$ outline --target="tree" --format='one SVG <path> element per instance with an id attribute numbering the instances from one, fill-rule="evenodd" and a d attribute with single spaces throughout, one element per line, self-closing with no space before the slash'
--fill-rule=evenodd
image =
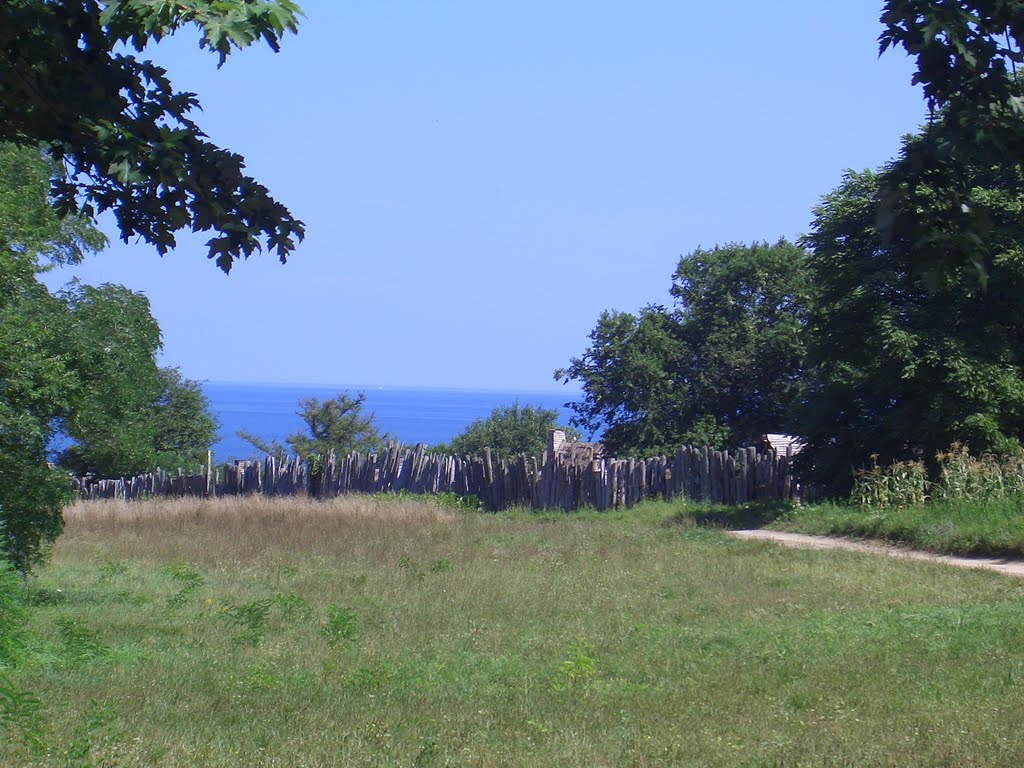
<path id="1" fill-rule="evenodd" d="M 522 408 L 517 401 L 511 405 L 493 409 L 489 417 L 477 419 L 451 441 L 450 446 L 441 446 L 454 453 L 461 455 L 481 455 L 485 446 L 498 455 L 507 457 L 523 454 L 536 457 L 542 456 L 548 447 L 549 432 L 553 429 L 567 429 L 570 439 L 578 437 L 578 432 L 568 427 L 561 427 L 558 423 L 559 415 L 557 410 L 528 405 Z"/>
<path id="2" fill-rule="evenodd" d="M 315 397 L 300 399 L 298 414 L 305 423 L 305 431 L 293 433 L 285 440 L 291 452 L 302 457 L 326 455 L 333 451 L 338 457 L 352 453 L 377 450 L 387 441 L 387 435 L 381 436 L 374 425 L 375 413 L 364 414 L 365 393 L 360 392 L 354 397 L 345 392 L 323 401 Z M 276 440 L 268 441 L 242 429 L 237 433 L 238 437 L 248 442 L 260 453 L 284 458 L 286 447 Z"/>
<path id="3" fill-rule="evenodd" d="M 61 352 L 65 322 L 63 307 L 36 279 L 35 266 L 30 255 L 11 248 L 8 241 L 0 244 L 0 555 L 24 574 L 41 558 L 47 544 L 54 540 L 63 527 L 61 510 L 70 493 L 67 475 L 47 464 L 47 448 L 54 434 L 54 418 L 69 408 L 76 379 L 67 356 Z"/>
<path id="4" fill-rule="evenodd" d="M 1024 103 L 1016 66 L 1024 61 L 1020 46 L 1024 32 L 1024 12 L 1019 0 L 886 0 L 881 19 L 880 52 L 901 45 L 918 63 L 913 82 L 922 85 L 932 116 L 921 138 L 905 144 L 900 157 L 883 171 L 879 182 L 879 233 L 883 240 L 903 240 L 915 246 L 907 255 L 911 267 L 927 275 L 930 281 L 957 280 L 960 266 L 970 265 L 984 284 L 988 281 L 994 255 L 988 247 L 995 221 L 989 218 L 987 209 L 972 206 L 971 166 L 998 165 L 1007 172 L 1020 169 L 1024 154 Z"/>
<path id="5" fill-rule="evenodd" d="M 676 318 L 662 306 L 650 305 L 637 314 L 604 311 L 590 335 L 591 344 L 582 357 L 571 359 L 569 367 L 555 372 L 555 379 L 581 382 L 583 390 L 583 400 L 567 404 L 574 414 L 570 423 L 592 434 L 603 430 L 602 439 L 609 453 L 618 456 L 647 454 L 662 451 L 682 438 L 676 405 L 686 398 L 686 383 L 676 378 L 685 358 L 690 357 Z"/>
<path id="6" fill-rule="evenodd" d="M 11 144 L 0 144 L 0 246 L 25 256 L 28 264 L 34 265 L 36 271 L 46 270 L 55 265 L 79 263 L 85 254 L 100 252 L 107 244 L 107 238 L 96 228 L 92 219 L 76 216 L 56 217 L 49 201 L 50 179 L 59 172 L 56 161 L 35 149 L 21 149 Z"/>
<path id="7" fill-rule="evenodd" d="M 160 391 L 156 401 L 151 406 L 153 430 L 153 445 L 157 467 L 196 469 L 208 462 L 208 451 L 216 438 L 219 425 L 218 419 L 211 414 L 210 403 L 199 382 L 184 377 L 177 368 L 163 367 L 158 372 Z"/>
<path id="8" fill-rule="evenodd" d="M 682 444 L 722 446 L 755 443 L 764 432 L 780 430 L 802 386 L 804 346 L 803 328 L 811 293 L 803 249 L 782 240 L 775 244 L 729 245 L 708 250 L 699 249 L 681 259 L 674 275 L 671 292 L 676 303 L 672 310 L 653 304 L 637 314 L 604 312 L 590 336 L 591 346 L 582 357 L 572 359 L 567 369 L 556 372 L 556 379 L 581 381 L 584 395 L 581 402 L 572 404 L 575 425 L 593 432 L 604 427 L 603 441 L 612 455 L 646 455 L 670 451 Z"/>
<path id="9" fill-rule="evenodd" d="M 199 383 L 183 377 L 178 369 L 158 367 L 157 354 L 161 346 L 159 325 L 152 315 L 147 297 L 122 286 L 107 284 L 98 287 L 74 285 L 62 294 L 70 320 L 67 343 L 72 351 L 72 367 L 78 378 L 73 404 L 60 421 L 65 435 L 74 441 L 59 457 L 58 463 L 78 476 L 89 473 L 105 477 L 127 476 L 159 467 L 196 469 L 207 462 L 207 453 L 216 436 L 218 424 Z"/>
<path id="10" fill-rule="evenodd" d="M 63 294 L 71 322 L 68 344 L 74 355 L 73 366 L 79 378 L 74 405 L 62 420 L 63 431 L 75 442 L 58 457 L 60 465 L 78 475 L 92 473 L 102 477 L 130 475 L 156 468 L 155 425 L 152 406 L 159 400 L 162 389 L 155 356 L 161 346 L 159 325 L 151 313 L 148 298 L 123 286 L 107 284 L 99 287 L 75 285 Z"/>
<path id="11" fill-rule="evenodd" d="M 114 212 L 123 240 L 139 236 L 163 254 L 176 245 L 175 233 L 185 228 L 218 233 L 207 242 L 209 256 L 227 273 L 235 260 L 267 247 L 284 261 L 304 235 L 304 226 L 262 185 L 244 173 L 244 158 L 210 143 L 191 115 L 200 106 L 195 94 L 174 91 L 165 70 L 130 53 L 188 26 L 198 27 L 202 34 L 201 47 L 216 53 L 221 66 L 233 48 L 243 48 L 261 39 L 277 52 L 284 33 L 295 32 L 300 10 L 291 0 L 181 0 L 175 3 L 140 0 L 0 0 L 0 139 L 26 147 L 41 148 L 63 168 L 53 179 L 53 202 L 61 215 L 79 212 L 88 219 L 108 209 Z"/>
<path id="12" fill-rule="evenodd" d="M 55 433 L 57 419 L 69 411 L 80 383 L 68 342 L 71 326 L 66 306 L 39 281 L 38 272 L 53 263 L 78 261 L 85 253 L 99 249 L 106 241 L 89 220 L 70 217 L 57 219 L 47 199 L 51 162 L 36 150 L 23 150 L 0 144 L 0 554 L 24 574 L 36 563 L 63 527 L 61 509 L 69 494 L 68 475 L 47 463 L 47 449 Z"/>
<path id="13" fill-rule="evenodd" d="M 1024 177 L 1018 164 L 992 165 L 985 151 L 977 162 L 964 155 L 966 203 L 990 223 L 984 246 L 989 283 L 981 286 L 972 263 L 951 261 L 941 282 L 918 270 L 918 240 L 891 236 L 878 221 L 888 184 L 917 143 L 931 141 L 928 136 L 909 138 L 903 156 L 879 172 L 848 173 L 842 185 L 822 200 L 806 243 L 811 247 L 810 266 L 818 296 L 810 319 L 809 386 L 798 416 L 809 445 L 802 457 L 815 478 L 838 494 L 849 488 L 853 469 L 866 465 L 873 454 L 883 463 L 901 459 L 930 459 L 955 441 L 966 442 L 976 452 L 1018 453 L 1024 432 L 1024 224 Z M 945 206 L 942 195 L 921 182 L 914 194 L 926 218 Z"/>

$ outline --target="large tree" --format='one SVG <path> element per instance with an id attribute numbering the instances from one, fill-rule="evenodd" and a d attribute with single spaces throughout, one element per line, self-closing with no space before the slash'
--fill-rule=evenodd
<path id="1" fill-rule="evenodd" d="M 199 382 L 184 377 L 177 368 L 163 367 L 158 370 L 159 389 L 156 401 L 151 404 L 153 428 L 153 444 L 156 466 L 172 469 L 176 468 L 197 469 L 209 461 L 208 452 L 216 439 L 220 420 L 211 413 L 211 405 Z"/>
<path id="2" fill-rule="evenodd" d="M 1018 0 L 886 0 L 881 19 L 880 48 L 902 47 L 917 60 L 913 83 L 921 85 L 931 113 L 928 125 L 920 139 L 906 144 L 899 158 L 882 172 L 879 182 L 877 231 L 883 240 L 904 241 L 914 246 L 906 255 L 912 268 L 924 274 L 933 283 L 959 280 L 959 268 L 968 264 L 984 286 L 999 252 L 991 247 L 993 229 L 1001 224 L 989 217 L 989 210 L 972 202 L 974 168 L 997 165 L 1008 173 L 1024 164 L 1024 98 L 1017 69 L 1024 61 L 1020 43 L 1024 40 L 1024 5 Z"/>
<path id="3" fill-rule="evenodd" d="M 70 490 L 67 474 L 48 463 L 49 450 L 60 431 L 75 440 L 61 458 L 70 469 L 116 475 L 154 468 L 158 461 L 172 462 L 170 466 L 194 466 L 203 460 L 216 428 L 197 384 L 156 365 L 159 330 L 145 297 L 120 286 L 72 286 L 63 293 L 52 295 L 39 276 L 55 264 L 76 262 L 107 242 L 87 217 L 58 217 L 49 201 L 49 184 L 54 162 L 37 149 L 0 144 L 0 554 L 23 572 L 31 567 L 62 528 L 61 508 Z"/>
<path id="4" fill-rule="evenodd" d="M 931 140 L 926 136 L 909 139 L 902 157 L 879 172 L 848 173 L 842 185 L 827 196 L 816 210 L 812 233 L 805 239 L 811 248 L 810 265 L 818 295 L 810 323 L 809 387 L 800 416 L 801 430 L 810 443 L 804 457 L 817 479 L 838 492 L 849 486 L 854 468 L 865 465 L 873 454 L 882 462 L 911 458 L 929 460 L 953 441 L 966 442 L 974 451 L 1018 452 L 1024 432 L 1024 217 L 1024 177 L 1016 163 L 992 165 L 987 158 L 972 163 L 964 147 L 965 204 L 988 222 L 983 248 L 988 285 L 978 282 L 976 266 L 966 261 L 949 261 L 940 280 L 919 268 L 919 243 L 915 237 L 896 237 L 878 220 L 891 184 L 906 156 L 916 153 L 915 144 Z M 925 217 L 944 207 L 943 194 L 919 181 L 913 194 Z"/>
<path id="5" fill-rule="evenodd" d="M 63 420 L 66 434 L 75 441 L 60 457 L 61 465 L 79 475 L 89 472 L 105 478 L 155 469 L 154 434 L 151 406 L 159 396 L 160 385 L 156 355 L 160 347 L 160 330 L 145 296 L 122 286 L 106 284 L 101 286 L 75 286 L 63 294 L 71 319 L 68 345 L 74 354 L 73 365 L 79 379 L 74 406 Z"/>
<path id="6" fill-rule="evenodd" d="M 22 150 L 0 143 L 0 554 L 23 572 L 29 569 L 62 528 L 61 508 L 68 495 L 68 476 L 47 463 L 47 450 L 55 434 L 57 419 L 70 410 L 80 383 L 69 339 L 72 324 L 65 303 L 51 294 L 39 280 L 39 271 L 55 263 L 73 262 L 102 247 L 106 240 L 87 219 L 56 217 L 48 199 L 52 163 L 37 150 Z"/>
<path id="7" fill-rule="evenodd" d="M 783 240 L 775 244 L 729 245 L 708 250 L 698 249 L 680 260 L 670 289 L 676 303 L 672 310 L 652 304 L 638 314 L 604 312 L 590 336 L 591 346 L 582 357 L 572 359 L 567 369 L 556 372 L 557 379 L 580 381 L 584 399 L 570 406 L 575 410 L 574 424 L 592 432 L 603 428 L 605 444 L 614 455 L 645 454 L 668 451 L 683 443 L 719 446 L 754 443 L 764 432 L 780 430 L 802 386 L 804 345 L 803 326 L 810 293 L 803 249 Z"/>
<path id="8" fill-rule="evenodd" d="M 58 458 L 60 465 L 78 475 L 89 473 L 104 477 L 130 475 L 160 467 L 197 469 L 207 461 L 207 452 L 216 436 L 217 422 L 199 383 L 183 377 L 177 369 L 158 367 L 157 355 L 161 345 L 159 325 L 151 312 L 148 298 L 123 286 L 107 284 L 98 287 L 75 285 L 61 294 L 69 316 L 66 341 L 77 382 L 73 405 L 61 419 L 64 435 L 73 441 Z"/>
<path id="9" fill-rule="evenodd" d="M 70 407 L 77 378 L 62 347 L 68 325 L 63 304 L 51 295 L 37 279 L 35 263 L 29 255 L 12 247 L 9 240 L 0 242 L 0 559 L 6 559 L 24 573 L 41 557 L 46 545 L 58 535 L 63 525 L 61 509 L 68 496 L 69 485 L 67 475 L 47 464 L 47 450 L 55 432 L 54 419 Z"/>
<path id="10" fill-rule="evenodd" d="M 232 50 L 263 40 L 276 51 L 284 34 L 295 31 L 300 9 L 289 0 L 0 0 L 0 140 L 43 149 L 62 166 L 53 179 L 53 201 L 61 214 L 80 212 L 88 218 L 108 209 L 113 212 L 124 241 L 140 236 L 163 254 L 175 246 L 175 233 L 186 228 L 217 233 L 208 241 L 208 255 L 227 273 L 235 260 L 266 247 L 284 261 L 304 234 L 304 226 L 257 181 L 244 173 L 244 158 L 211 144 L 192 116 L 200 106 L 195 94 L 174 90 L 164 69 L 132 54 L 142 52 L 146 45 L 187 26 L 199 27 L 202 47 L 215 53 L 221 65 Z"/>

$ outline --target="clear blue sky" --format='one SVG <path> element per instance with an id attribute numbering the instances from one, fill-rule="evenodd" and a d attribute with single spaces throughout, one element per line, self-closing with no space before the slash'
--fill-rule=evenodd
<path id="1" fill-rule="evenodd" d="M 807 230 L 816 201 L 840 182 L 843 169 L 877 167 L 896 153 L 901 135 L 916 129 L 926 113 L 918 90 L 911 87 L 912 63 L 901 51 L 876 56 L 881 0 L 737 0 L 729 3 L 564 1 L 391 3 L 305 0 L 306 20 L 278 55 L 258 48 L 234 54 L 221 71 L 190 35 L 152 46 L 146 54 L 166 66 L 176 87 L 198 92 L 205 111 L 198 120 L 215 142 L 247 156 L 249 170 L 307 224 L 308 237 L 284 267 L 267 254 L 241 262 L 227 278 L 205 259 L 204 237 L 184 236 L 177 250 L 162 259 L 145 243 L 121 244 L 108 221 L 115 245 L 74 272 L 88 283 L 117 282 L 147 293 L 163 330 L 163 364 L 180 366 L 190 378 L 227 381 L 480 388 L 531 391 L 556 388 L 552 372 L 586 349 L 588 335 L 602 309 L 635 310 L 649 302 L 667 303 L 671 275 L 680 256 L 700 246 L 798 236 Z"/>

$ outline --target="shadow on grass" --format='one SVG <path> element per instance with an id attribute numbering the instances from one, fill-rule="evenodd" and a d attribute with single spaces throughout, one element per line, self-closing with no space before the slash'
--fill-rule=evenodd
<path id="1" fill-rule="evenodd" d="M 769 502 L 756 502 L 734 506 L 714 505 L 703 505 L 676 513 L 665 520 L 665 525 L 696 525 L 700 527 L 711 527 L 729 530 L 752 529 L 761 528 L 787 515 L 793 508 L 791 504 L 786 502 L 773 501 Z"/>

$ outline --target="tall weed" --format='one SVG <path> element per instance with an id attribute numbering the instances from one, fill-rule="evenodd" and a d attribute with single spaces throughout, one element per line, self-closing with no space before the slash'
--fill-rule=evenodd
<path id="1" fill-rule="evenodd" d="M 924 463 L 919 461 L 895 463 L 887 467 L 880 467 L 877 462 L 877 456 L 872 456 L 872 465 L 868 469 L 862 470 L 857 474 L 852 492 L 852 501 L 861 507 L 874 509 L 885 508 L 899 509 L 923 505 L 927 499 L 930 484 Z"/>
<path id="2" fill-rule="evenodd" d="M 951 502 L 983 502 L 1000 501 L 1024 495 L 1024 458 L 1019 456 L 999 457 L 989 454 L 973 456 L 966 445 L 954 443 L 948 450 L 937 454 L 935 480 L 930 480 L 924 462 L 918 461 L 896 462 L 886 467 L 878 466 L 876 457 L 872 457 L 872 466 L 857 473 L 850 500 L 858 506 L 868 509 L 904 509 L 922 506 L 928 501 Z"/>
<path id="3" fill-rule="evenodd" d="M 950 449 L 937 455 L 939 473 L 933 494 L 937 500 L 950 501 L 999 501 L 1024 493 L 1024 459 L 1016 455 L 1002 459 L 987 453 L 979 457 L 972 456 L 965 445 L 954 444 Z"/>

